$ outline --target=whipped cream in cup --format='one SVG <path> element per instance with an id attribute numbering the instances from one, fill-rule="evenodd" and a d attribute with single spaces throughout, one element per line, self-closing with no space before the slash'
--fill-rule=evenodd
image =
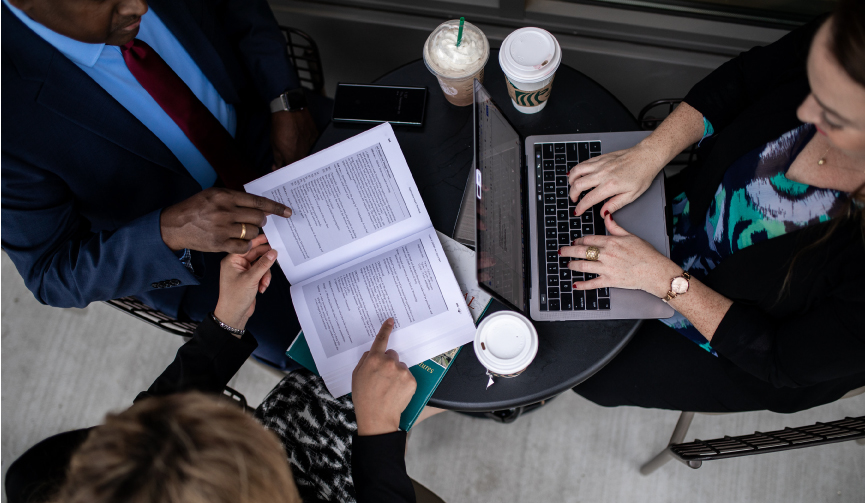
<path id="1" fill-rule="evenodd" d="M 525 27 L 512 32 L 503 42 L 499 54 L 499 63 L 505 75 L 509 94 L 516 109 L 520 112 L 530 114 L 540 112 L 546 105 L 551 92 L 552 83 L 562 57 L 561 49 L 555 37 L 545 30 L 533 27 Z"/>
<path id="2" fill-rule="evenodd" d="M 482 81 L 484 66 L 488 60 L 490 48 L 488 40 L 482 31 L 468 22 L 464 22 L 463 33 L 460 46 L 456 45 L 459 28 L 459 20 L 450 20 L 438 26 L 429 36 L 423 48 L 423 59 L 426 66 L 437 78 L 447 101 L 455 105 L 460 106 L 472 105 L 475 79 Z"/>
<path id="3" fill-rule="evenodd" d="M 484 318 L 477 328 L 474 341 L 474 348 L 477 358 L 491 376 L 509 378 L 518 376 L 526 369 L 536 356 L 538 349 L 538 335 L 530 320 L 516 312 L 510 311 L 498 311 Z"/>

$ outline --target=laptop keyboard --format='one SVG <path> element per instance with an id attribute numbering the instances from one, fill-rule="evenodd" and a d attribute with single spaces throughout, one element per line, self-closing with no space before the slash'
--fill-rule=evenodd
<path id="1" fill-rule="evenodd" d="M 589 290 L 573 290 L 572 285 L 576 281 L 593 279 L 597 275 L 572 271 L 566 267 L 571 258 L 558 256 L 559 247 L 570 245 L 576 239 L 585 235 L 606 235 L 605 227 L 600 214 L 601 204 L 594 206 L 581 215 L 574 216 L 575 203 L 569 199 L 567 174 L 570 166 L 601 154 L 601 141 L 584 141 L 578 142 L 544 143 L 535 144 L 535 157 L 538 171 L 541 175 L 537 182 L 537 208 L 539 236 L 540 296 L 541 311 L 610 310 L 610 296 L 608 288 Z"/>

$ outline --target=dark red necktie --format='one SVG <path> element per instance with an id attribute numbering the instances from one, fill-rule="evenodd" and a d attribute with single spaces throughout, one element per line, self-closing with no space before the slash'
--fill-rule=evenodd
<path id="1" fill-rule="evenodd" d="M 123 57 L 130 71 L 142 86 L 181 129 L 192 143 L 212 166 L 227 188 L 243 190 L 243 184 L 255 178 L 255 174 L 249 163 L 241 154 L 234 139 L 222 125 L 181 79 L 149 45 L 137 38 L 120 47 Z"/>

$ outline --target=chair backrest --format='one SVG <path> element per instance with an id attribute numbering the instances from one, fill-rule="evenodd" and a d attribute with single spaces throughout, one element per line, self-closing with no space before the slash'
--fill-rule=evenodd
<path id="1" fill-rule="evenodd" d="M 180 321 L 153 308 L 133 297 L 126 297 L 105 301 L 105 303 L 122 311 L 146 323 L 173 334 L 185 337 L 191 337 L 199 323 L 188 321 Z"/>
<path id="2" fill-rule="evenodd" d="M 287 53 L 297 72 L 302 85 L 324 96 L 324 75 L 319 51 L 316 43 L 309 35 L 302 31 L 294 28 L 279 26 L 286 40 Z"/>
<path id="3" fill-rule="evenodd" d="M 699 468 L 702 461 L 752 455 L 761 453 L 782 451 L 864 438 L 864 416 L 853 418 L 848 417 L 844 419 L 825 423 L 819 422 L 812 425 L 767 432 L 757 432 L 753 434 L 733 437 L 728 436 L 711 440 L 696 439 L 692 442 L 669 445 L 671 453 L 676 457 L 693 468 Z"/>

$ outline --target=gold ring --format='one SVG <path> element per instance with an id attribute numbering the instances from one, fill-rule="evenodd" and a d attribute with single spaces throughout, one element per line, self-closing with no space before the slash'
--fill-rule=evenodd
<path id="1" fill-rule="evenodd" d="M 246 227 L 245 223 L 241 223 L 242 227 L 241 234 L 239 239 L 244 240 L 246 235 Z"/>
<path id="2" fill-rule="evenodd" d="M 592 261 L 596 261 L 599 259 L 600 249 L 594 246 L 589 246 L 586 251 L 586 260 Z"/>

